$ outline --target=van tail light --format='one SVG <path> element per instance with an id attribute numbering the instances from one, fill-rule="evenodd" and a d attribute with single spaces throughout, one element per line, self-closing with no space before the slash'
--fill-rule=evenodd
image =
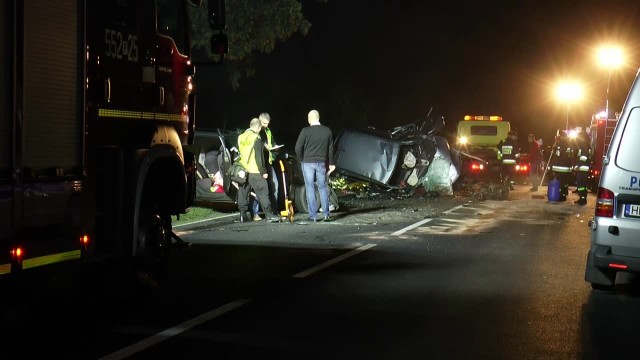
<path id="1" fill-rule="evenodd" d="M 602 187 L 599 187 L 598 190 L 595 208 L 595 215 L 602 217 L 613 217 L 614 209 L 614 194 L 612 191 Z"/>

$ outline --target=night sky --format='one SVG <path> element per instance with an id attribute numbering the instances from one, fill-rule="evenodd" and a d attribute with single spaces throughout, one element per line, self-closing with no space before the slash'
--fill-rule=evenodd
<path id="1" fill-rule="evenodd" d="M 465 114 L 486 115 L 502 115 L 519 132 L 522 145 L 526 143 L 526 134 L 531 132 L 551 143 L 556 129 L 564 129 L 568 107 L 554 99 L 554 87 L 562 78 L 574 78 L 585 86 L 585 99 L 569 107 L 569 126 L 586 126 L 592 114 L 605 108 L 608 71 L 598 65 L 595 54 L 597 46 L 607 43 L 619 44 L 625 51 L 626 67 L 612 71 L 609 101 L 611 112 L 620 110 L 640 64 L 640 4 L 632 1 L 496 1 L 334 0 L 327 3 L 303 0 L 303 10 L 313 27 L 307 36 L 297 35 L 278 45 L 273 53 L 258 56 L 256 77 L 242 80 L 238 90 L 233 91 L 225 79 L 224 66 L 199 68 L 197 75 L 198 97 L 197 128 L 246 128 L 250 119 L 265 111 L 272 115 L 272 128 L 278 141 L 292 146 L 300 129 L 306 125 L 306 113 L 314 108 L 320 111 L 322 123 L 331 127 L 336 135 L 342 128 L 372 126 L 385 129 L 412 122 L 421 123 L 432 105 L 435 114 L 444 116 L 447 124 L 441 134 L 453 139 L 456 124 Z"/>

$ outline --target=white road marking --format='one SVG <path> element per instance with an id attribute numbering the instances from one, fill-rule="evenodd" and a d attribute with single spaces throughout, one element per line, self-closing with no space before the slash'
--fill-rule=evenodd
<path id="1" fill-rule="evenodd" d="M 102 360 L 123 359 L 136 354 L 193 328 L 234 310 L 251 302 L 251 299 L 238 299 L 186 321 L 174 327 L 170 328 L 122 349 L 100 358 Z M 376 244 L 368 244 L 359 247 L 347 253 L 332 259 L 292 276 L 294 278 L 304 278 L 326 268 L 346 259 L 376 246 Z"/>
<path id="2" fill-rule="evenodd" d="M 238 299 L 198 316 L 143 340 L 101 358 L 102 360 L 118 359 L 122 359 L 133 355 L 170 338 L 191 329 L 215 318 L 225 314 L 251 302 L 249 299 Z"/>
<path id="3" fill-rule="evenodd" d="M 403 234 L 408 231 L 420 226 L 433 220 L 432 218 L 426 218 L 428 219 L 424 219 L 414 224 L 397 231 L 391 234 L 391 236 L 398 236 Z"/>
<path id="4" fill-rule="evenodd" d="M 311 275 L 317 272 L 335 264 L 346 259 L 376 246 L 376 244 L 368 244 L 357 248 L 347 253 L 332 259 L 308 269 L 296 274 L 291 277 L 295 278 L 303 278 Z"/>
<path id="5" fill-rule="evenodd" d="M 459 205 L 443 212 L 443 214 L 449 214 L 455 212 L 455 211 L 464 207 L 463 205 Z"/>

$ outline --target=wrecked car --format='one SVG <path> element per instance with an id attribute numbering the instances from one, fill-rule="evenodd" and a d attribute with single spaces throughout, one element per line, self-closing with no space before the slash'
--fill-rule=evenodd
<path id="1" fill-rule="evenodd" d="M 372 128 L 362 130 L 344 129 L 337 136 L 334 142 L 334 162 L 336 166 L 336 173 L 345 177 L 366 181 L 385 188 L 410 192 L 421 186 L 428 192 L 452 194 L 453 190 L 452 185 L 458 178 L 460 169 L 459 157 L 451 151 L 447 140 L 443 137 L 435 135 L 444 125 L 444 118 L 432 119 L 430 110 L 426 120 L 419 127 L 414 122 L 382 132 Z"/>
<path id="2" fill-rule="evenodd" d="M 209 207 L 225 211 L 237 210 L 236 200 L 236 189 L 231 186 L 231 182 L 229 178 L 226 174 L 232 161 L 233 144 L 237 142 L 238 133 L 204 130 L 200 130 L 195 132 L 193 144 L 186 148 L 195 155 L 196 163 L 196 195 L 193 204 L 204 207 Z"/>

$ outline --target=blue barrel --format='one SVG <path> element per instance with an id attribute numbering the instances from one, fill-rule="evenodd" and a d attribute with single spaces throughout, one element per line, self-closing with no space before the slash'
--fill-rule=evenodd
<path id="1" fill-rule="evenodd" d="M 548 201 L 558 202 L 560 199 L 560 183 L 557 179 L 553 179 L 548 182 L 548 189 L 547 193 Z"/>

